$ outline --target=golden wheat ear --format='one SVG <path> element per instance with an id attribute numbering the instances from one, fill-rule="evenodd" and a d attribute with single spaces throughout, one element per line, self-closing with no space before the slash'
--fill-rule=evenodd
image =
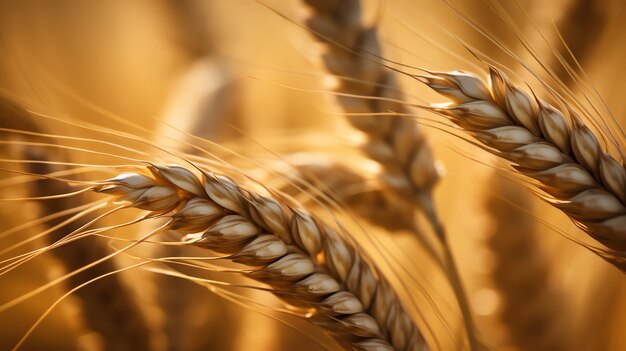
<path id="1" fill-rule="evenodd" d="M 365 350 L 420 350 L 427 347 L 423 336 L 389 283 L 359 248 L 338 231 L 316 219 L 306 212 L 283 203 L 280 199 L 260 195 L 243 188 L 229 178 L 204 171 L 198 175 L 180 166 L 152 165 L 149 174 L 127 173 L 105 182 L 95 190 L 109 195 L 131 206 L 172 218 L 168 228 L 182 234 L 189 234 L 181 240 L 185 244 L 207 249 L 226 255 L 228 259 L 248 267 L 243 273 L 251 278 L 269 285 L 275 294 L 293 306 L 315 311 L 308 319 L 333 334 L 339 343 L 350 349 Z"/>
<path id="2" fill-rule="evenodd" d="M 489 151 L 512 162 L 517 172 L 538 181 L 538 187 L 547 194 L 546 199 L 566 214 L 589 235 L 613 251 L 616 258 L 624 257 L 626 246 L 626 171 L 621 163 L 607 152 L 600 144 L 597 137 L 574 111 L 562 111 L 538 98 L 534 98 L 511 82 L 501 70 L 491 67 L 490 80 L 486 83 L 473 74 L 463 72 L 435 73 L 425 78 L 426 84 L 439 93 L 452 99 L 452 103 L 444 107 L 432 109 L 449 118 L 485 145 Z M 623 271 L 626 267 L 616 259 L 613 264 Z"/>
<path id="3" fill-rule="evenodd" d="M 376 58 L 382 55 L 376 28 L 365 27 L 361 22 L 360 1 L 320 1 L 310 0 L 304 2 L 309 6 L 311 15 L 306 21 L 307 26 L 319 42 L 327 44 L 322 59 L 327 70 L 339 80 L 338 85 L 335 91 L 341 94 L 337 99 L 352 126 L 364 133 L 368 140 L 361 146 L 365 154 L 382 165 L 381 182 L 399 198 L 422 209 L 429 218 L 437 231 L 441 230 L 435 211 L 431 193 L 440 176 L 440 172 L 436 165 L 425 135 L 414 121 L 402 116 L 411 113 L 401 102 L 402 96 L 394 74 L 379 63 Z M 399 117 L 382 118 L 379 113 L 399 113 Z M 348 116 L 353 113 L 359 116 Z M 372 99 L 366 97 L 378 97 Z"/>

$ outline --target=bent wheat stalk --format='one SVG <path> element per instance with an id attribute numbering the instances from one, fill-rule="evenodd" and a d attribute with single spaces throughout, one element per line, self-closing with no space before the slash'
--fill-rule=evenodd
<path id="1" fill-rule="evenodd" d="M 425 350 L 427 346 L 422 334 L 409 316 L 388 282 L 356 246 L 330 227 L 322 223 L 307 213 L 278 200 L 243 189 L 231 179 L 205 171 L 199 177 L 182 166 L 149 166 L 150 176 L 137 173 L 125 173 L 96 187 L 96 191 L 112 195 L 119 201 L 128 202 L 130 206 L 171 217 L 166 229 L 188 234 L 183 241 L 188 244 L 225 254 L 225 258 L 250 267 L 244 274 L 274 288 L 274 293 L 296 307 L 315 308 L 315 313 L 311 320 L 331 332 L 345 348 L 361 350 Z"/>
<path id="2" fill-rule="evenodd" d="M 523 90 L 511 83 L 504 73 L 492 67 L 490 71 L 490 80 L 487 84 L 471 73 L 461 72 L 430 72 L 431 76 L 424 76 L 425 83 L 434 90 L 454 100 L 449 106 L 432 109 L 447 116 L 455 123 L 470 133 L 487 147 L 491 152 L 512 162 L 516 171 L 537 181 L 540 189 L 547 193 L 546 199 L 566 214 L 583 230 L 598 241 L 616 252 L 616 256 L 624 256 L 626 247 L 626 172 L 623 165 L 605 151 L 594 134 L 573 110 L 564 112 L 536 97 L 532 97 Z M 613 263 L 620 268 L 620 263 Z"/>

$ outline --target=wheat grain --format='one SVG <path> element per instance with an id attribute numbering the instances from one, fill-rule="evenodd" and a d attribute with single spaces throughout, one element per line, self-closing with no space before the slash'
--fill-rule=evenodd
<path id="1" fill-rule="evenodd" d="M 302 211 L 272 198 L 247 191 L 228 178 L 203 171 L 200 179 L 187 169 L 177 166 L 151 166 L 151 176 L 134 173 L 125 173 L 97 187 L 96 191 L 116 196 L 119 201 L 130 202 L 129 206 L 159 213 L 171 212 L 168 229 L 189 234 L 184 238 L 187 244 L 209 249 L 226 255 L 234 262 L 254 267 L 245 275 L 276 288 L 276 294 L 296 307 L 316 308 L 316 316 L 310 319 L 328 330 L 346 347 L 362 350 L 420 350 L 428 349 L 422 335 L 385 279 L 356 246 L 329 227 Z"/>
<path id="2" fill-rule="evenodd" d="M 452 99 L 453 103 L 446 107 L 434 109 L 448 117 L 483 143 L 495 154 L 511 161 L 518 172 L 534 179 L 540 183 L 539 187 L 549 195 L 546 199 L 566 214 L 581 228 L 595 239 L 609 248 L 623 253 L 626 247 L 626 172 L 622 164 L 603 150 L 594 134 L 574 111 L 563 112 L 538 98 L 531 98 L 528 93 L 512 84 L 502 71 L 491 67 L 489 85 L 473 74 L 464 72 L 436 73 L 425 77 L 427 84 L 436 91 Z M 566 116 L 570 117 L 572 122 L 570 127 Z"/>

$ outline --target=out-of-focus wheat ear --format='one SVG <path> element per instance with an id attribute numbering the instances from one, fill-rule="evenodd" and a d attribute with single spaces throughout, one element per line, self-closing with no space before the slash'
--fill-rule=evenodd
<path id="1" fill-rule="evenodd" d="M 291 157 L 286 155 L 287 165 L 283 162 L 273 167 L 273 171 L 278 172 L 290 181 L 288 182 L 283 181 L 273 187 L 290 195 L 295 195 L 301 192 L 301 188 L 296 184 L 306 183 L 315 188 L 316 193 L 312 193 L 316 200 L 324 202 L 330 199 L 345 207 L 349 212 L 358 216 L 368 222 L 390 231 L 411 230 L 414 226 L 414 210 L 410 207 L 396 206 L 386 194 L 375 173 L 354 165 L 343 163 L 332 155 L 308 153 L 308 154 L 299 153 Z M 271 178 L 275 178 L 275 174 L 265 174 L 269 182 Z M 354 163 L 359 164 L 368 160 L 360 160 Z"/>
<path id="2" fill-rule="evenodd" d="M 425 136 L 416 122 L 403 116 L 382 118 L 376 113 L 410 113 L 404 105 L 393 101 L 344 96 L 337 97 L 339 104 L 346 113 L 358 113 L 362 115 L 346 117 L 352 126 L 364 133 L 368 140 L 362 145 L 362 149 L 369 157 L 382 164 L 381 181 L 397 198 L 407 201 L 403 206 L 414 204 L 426 214 L 437 232 L 442 229 L 435 211 L 431 193 L 440 176 L 440 172 L 436 164 Z M 328 1 L 306 0 L 311 15 L 306 21 L 306 25 L 318 41 L 327 44 L 322 59 L 326 68 L 332 74 L 338 76 L 338 84 L 335 91 L 340 93 L 402 100 L 399 86 L 393 73 L 379 64 L 377 56 L 382 56 L 376 27 L 365 27 L 361 22 L 360 0 L 332 0 Z"/>
<path id="3" fill-rule="evenodd" d="M 168 3 L 175 15 L 176 25 L 185 41 L 193 46 L 184 46 L 191 58 L 189 65 L 173 86 L 161 116 L 165 122 L 158 128 L 154 143 L 171 143 L 174 150 L 197 155 L 196 143 L 192 136 L 214 141 L 221 141 L 233 134 L 230 125 L 237 125 L 236 83 L 228 63 L 212 54 L 205 22 L 202 4 L 190 2 L 172 2 Z M 206 289 L 190 282 L 166 275 L 155 277 L 157 299 L 165 317 L 163 322 L 169 350 L 206 349 L 233 349 L 238 342 L 239 334 L 247 332 L 246 320 L 232 304 L 224 303 L 224 299 L 216 294 L 208 293 Z M 164 257 L 183 257 L 192 255 L 194 248 L 182 246 L 158 246 L 147 249 L 153 250 L 150 255 Z M 271 348 L 272 345 L 257 345 L 258 348 Z M 187 273 L 188 267 L 180 267 L 181 272 Z M 230 328 L 218 328 L 225 323 L 229 324 Z"/>
<path id="4" fill-rule="evenodd" d="M 105 182 L 95 189 L 131 206 L 171 217 L 170 229 L 181 234 L 189 233 L 181 242 L 227 255 L 223 258 L 248 266 L 241 272 L 249 277 L 272 287 L 276 295 L 295 307 L 312 308 L 316 311 L 308 320 L 326 329 L 340 343 L 350 350 L 424 350 L 429 349 L 420 330 L 413 321 L 392 287 L 382 274 L 358 246 L 343 233 L 325 224 L 294 204 L 288 205 L 279 198 L 264 196 L 243 188 L 230 178 L 204 171 L 200 177 L 182 167 L 161 166 L 152 169 L 150 178 L 138 173 L 128 173 Z M 198 183 L 203 184 L 205 192 L 202 196 L 189 191 Z M 171 191 L 153 191 L 164 187 Z"/>
<path id="5" fill-rule="evenodd" d="M 543 251 L 533 218 L 517 209 L 512 204 L 532 214 L 533 208 L 527 192 L 494 173 L 492 178 L 490 191 L 499 196 L 488 197 L 486 205 L 492 224 L 486 245 L 491 249 L 493 260 L 491 275 L 500 303 L 496 313 L 505 330 L 506 340 L 505 345 L 521 351 L 564 350 L 571 350 L 571 337 L 567 334 L 570 329 L 568 314 L 570 310 L 566 293 L 551 281 L 551 267 L 549 258 Z"/>
<path id="6" fill-rule="evenodd" d="M 623 257 L 626 249 L 626 171 L 623 164 L 607 152 L 600 144 L 596 135 L 573 110 L 563 111 L 531 95 L 511 82 L 502 71 L 492 67 L 490 71 L 490 81 L 486 83 L 473 74 L 456 72 L 444 73 L 434 73 L 425 80 L 431 88 L 452 99 L 453 103 L 446 107 L 433 109 L 447 116 L 455 123 L 473 135 L 493 153 L 512 162 L 515 169 L 519 174 L 532 178 L 539 182 L 539 188 L 546 193 L 545 198 L 566 214 L 589 235 L 613 251 L 616 258 Z M 608 258 L 610 262 L 622 270 L 626 269 L 621 261 Z M 469 94 L 470 91 L 491 91 L 490 96 Z"/>
<path id="7" fill-rule="evenodd" d="M 85 322 L 90 329 L 99 333 L 105 350 L 126 350 L 151 349 L 155 348 L 155 332 L 138 298 L 121 276 L 113 275 L 91 284 L 79 290 L 74 294 L 78 297 Z M 61 246 L 52 251 L 68 272 L 78 269 L 107 255 L 110 251 L 105 243 L 96 237 L 95 240 L 79 240 L 67 245 Z M 119 269 L 114 260 L 108 260 L 81 274 L 71 277 L 68 281 L 68 287 L 77 286 L 91 279 Z M 64 184 L 53 180 L 39 179 L 32 182 L 33 196 L 41 196 L 45 194 L 60 194 L 69 192 L 73 190 Z M 41 203 L 42 215 L 48 215 L 72 208 L 82 204 L 80 196 L 73 199 L 58 199 L 48 200 Z M 63 239 L 66 234 L 80 228 L 84 221 L 76 221 L 62 229 L 54 230 L 48 237 L 50 243 Z M 37 174 L 47 174 L 53 172 L 53 168 L 46 165 L 38 164 L 28 168 L 30 172 Z M 48 222 L 48 226 L 53 226 L 67 219 L 67 217 L 61 217 L 53 221 Z M 30 153 L 30 159 L 35 159 Z"/>
<path id="8" fill-rule="evenodd" d="M 87 327 L 98 335 L 98 341 L 105 350 L 144 350 L 155 349 L 156 343 L 155 332 L 145 314 L 138 299 L 124 280 L 118 275 L 112 275 L 86 286 L 75 293 L 79 301 L 83 319 Z M 51 251 L 67 271 L 71 272 L 106 256 L 110 251 L 106 243 L 98 238 L 87 240 L 79 240 L 58 247 Z M 0 98 L 0 123 L 4 127 L 36 132 L 40 132 L 39 128 L 22 107 Z M 42 178 L 27 184 L 32 195 L 36 197 L 48 195 L 69 193 L 76 190 L 64 183 Z M 119 269 L 114 260 L 108 260 L 82 273 L 71 277 L 67 282 L 69 288 L 77 286 L 102 275 Z M 82 205 L 86 199 L 82 197 L 75 197 L 51 199 L 39 202 L 42 217 Z M 85 217 L 74 221 L 62 228 L 53 230 L 46 238 L 48 243 L 52 244 L 84 225 L 89 220 Z M 38 163 L 31 163 L 26 166 L 28 172 L 35 174 L 48 174 L 60 169 L 52 164 Z M 22 157 L 29 160 L 42 161 L 51 161 L 51 158 L 40 150 L 24 147 Z M 68 214 L 45 223 L 50 228 L 70 218 Z"/>
<path id="9" fill-rule="evenodd" d="M 186 71 L 179 78 L 171 92 L 162 115 L 165 122 L 157 131 L 159 138 L 173 144 L 173 140 L 188 143 L 194 142 L 190 135 L 213 141 L 221 141 L 234 134 L 229 126 L 238 124 L 237 86 L 232 69 L 224 60 L 214 57 L 201 57 L 190 63 Z M 186 144 L 178 143 L 176 148 L 188 152 L 196 153 L 198 151 Z"/>

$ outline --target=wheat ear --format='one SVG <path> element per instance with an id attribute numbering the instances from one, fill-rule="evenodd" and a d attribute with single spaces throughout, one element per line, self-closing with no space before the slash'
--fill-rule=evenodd
<path id="1" fill-rule="evenodd" d="M 493 224 L 493 229 L 488 239 L 487 245 L 493 253 L 495 260 L 491 276 L 502 301 L 498 316 L 508 335 L 507 344 L 521 351 L 568 350 L 572 347 L 567 336 L 567 301 L 563 290 L 554 287 L 550 282 L 550 261 L 538 244 L 538 235 L 534 224 L 529 215 L 524 216 L 511 205 L 504 202 L 503 198 L 524 209 L 531 210 L 528 194 L 521 189 L 503 180 L 501 176 L 495 174 L 492 178 L 493 191 L 498 194 L 499 198 L 493 196 L 488 199 L 487 208 Z"/>
<path id="2" fill-rule="evenodd" d="M 453 100 L 449 106 L 435 109 L 469 132 L 493 153 L 513 162 L 515 171 L 539 181 L 539 188 L 548 194 L 546 199 L 566 214 L 582 229 L 599 242 L 623 256 L 626 248 L 626 172 L 622 164 L 603 150 L 594 134 L 574 111 L 563 112 L 542 100 L 532 96 L 511 83 L 504 73 L 492 67 L 488 84 L 472 74 L 464 72 L 434 73 L 424 79 L 431 88 Z"/>
<path id="3" fill-rule="evenodd" d="M 105 350 L 148 350 L 154 346 L 154 332 L 131 289 L 118 275 L 113 275 L 77 290 L 76 295 L 80 303 L 80 308 L 84 322 L 90 330 L 98 334 Z M 57 259 L 68 272 L 74 271 L 107 255 L 109 250 L 106 244 L 97 239 L 90 241 L 76 241 L 69 245 L 60 247 L 52 251 Z M 41 129 L 21 106 L 0 98 L 0 121 L 3 127 L 35 132 L 41 132 Z M 29 191 L 35 196 L 69 193 L 75 190 L 66 184 L 46 179 L 38 179 L 29 184 Z M 94 278 L 119 269 L 114 261 L 106 261 L 80 274 L 71 277 L 68 282 L 69 287 L 78 286 Z M 59 198 L 40 202 L 42 215 L 48 215 L 76 207 L 81 204 L 81 198 Z M 68 232 L 76 231 L 88 220 L 78 219 L 63 227 L 53 230 L 45 238 L 51 243 L 63 239 Z M 50 155 L 30 147 L 22 149 L 24 159 L 46 162 L 50 161 Z M 26 170 L 34 174 L 48 174 L 58 170 L 52 164 L 42 163 L 29 163 Z M 68 219 L 69 215 L 46 222 L 46 226 L 52 228 Z M 44 142 L 51 142 L 47 138 Z"/>
<path id="4" fill-rule="evenodd" d="M 390 285 L 376 268 L 354 244 L 334 230 L 300 209 L 295 208 L 277 199 L 257 194 L 244 189 L 228 178 L 202 170 L 201 178 L 181 166 L 149 166 L 151 176 L 134 173 L 125 173 L 97 187 L 96 191 L 116 196 L 118 201 L 128 201 L 130 206 L 167 215 L 172 219 L 166 227 L 171 230 L 189 234 L 185 239 L 185 243 L 225 254 L 232 261 L 252 267 L 243 274 L 274 287 L 274 293 L 296 307 L 315 308 L 316 314 L 311 320 L 327 329 L 347 348 L 362 350 L 427 350 L 423 336 L 409 316 Z"/>
<path id="5" fill-rule="evenodd" d="M 404 105 L 393 101 L 401 98 L 395 75 L 377 62 L 376 56 L 382 56 L 376 27 L 364 27 L 361 23 L 360 0 L 304 0 L 311 10 L 311 15 L 305 22 L 318 41 L 328 44 L 322 58 L 327 70 L 334 75 L 339 76 L 339 82 L 335 91 L 341 93 L 337 98 L 352 126 L 366 134 L 367 140 L 362 146 L 364 152 L 383 166 L 384 170 L 381 174 L 381 182 L 400 198 L 418 205 L 426 213 L 438 233 L 441 229 L 432 201 L 431 191 L 439 178 L 439 172 L 436 166 L 429 146 L 418 125 L 414 121 L 401 117 L 382 118 L 375 114 L 386 113 L 409 113 Z M 391 100 L 363 98 L 369 96 L 387 98 Z"/>

